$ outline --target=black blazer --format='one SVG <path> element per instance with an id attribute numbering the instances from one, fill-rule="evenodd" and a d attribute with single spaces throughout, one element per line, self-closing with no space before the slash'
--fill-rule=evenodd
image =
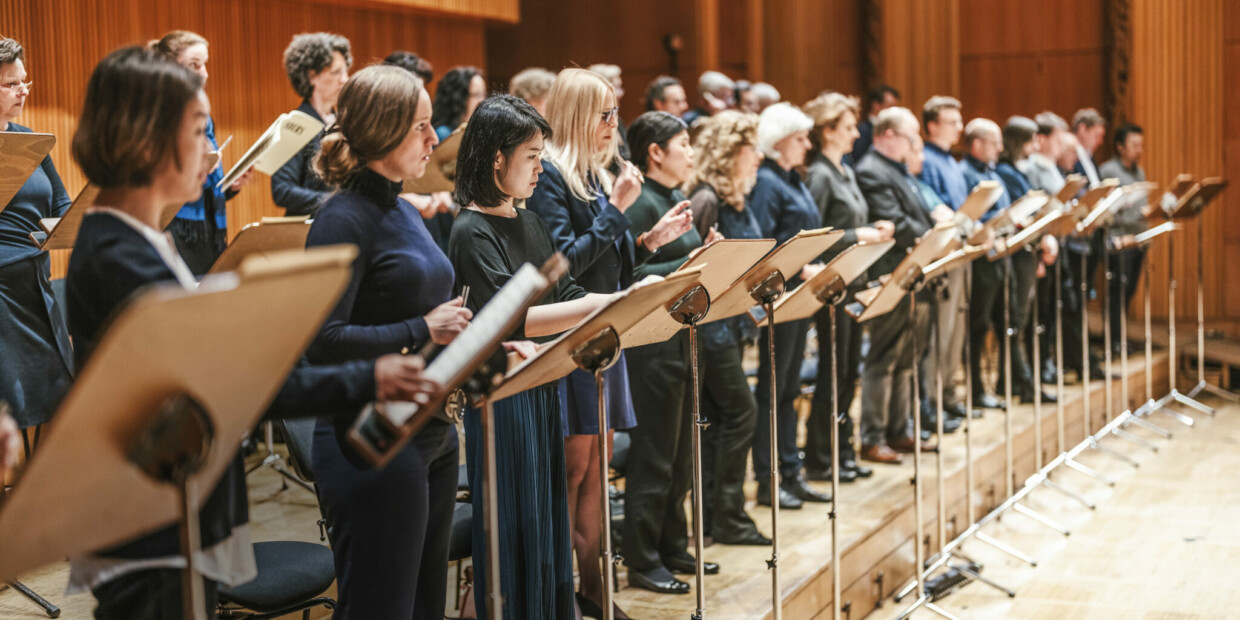
<path id="1" fill-rule="evenodd" d="M 869 269 L 871 278 L 891 273 L 918 239 L 934 226 L 914 186 L 915 180 L 902 165 L 872 150 L 861 159 L 856 168 L 858 184 L 869 208 L 868 222 L 888 220 L 894 224 L 894 234 L 895 246 Z"/>
<path id="2" fill-rule="evenodd" d="M 274 203 L 278 206 L 284 208 L 287 216 L 313 214 L 330 193 L 329 189 L 312 167 L 312 163 L 321 146 L 322 133 L 316 136 L 271 177 L 271 186 Z M 296 110 L 307 114 L 320 121 L 324 121 L 306 99 Z"/>
<path id="3" fill-rule="evenodd" d="M 604 197 L 600 200 L 583 201 L 572 194 L 562 174 L 554 164 L 544 160 L 544 170 L 532 195 L 526 202 L 526 208 L 540 217 L 550 231 L 556 250 L 564 254 L 569 262 L 569 272 L 578 284 L 588 292 L 608 294 L 629 287 L 633 282 L 634 267 L 647 261 L 654 253 L 637 248 L 628 218 Z"/>

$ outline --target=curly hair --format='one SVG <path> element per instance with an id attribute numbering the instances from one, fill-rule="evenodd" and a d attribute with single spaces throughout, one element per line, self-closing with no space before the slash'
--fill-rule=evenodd
<path id="1" fill-rule="evenodd" d="M 462 118 L 466 110 L 469 94 L 470 83 L 475 76 L 483 74 L 480 68 L 470 66 L 454 67 L 442 77 L 436 89 L 432 112 L 432 125 L 437 128 L 443 125 L 455 130 L 466 119 Z"/>
<path id="2" fill-rule="evenodd" d="M 392 66 L 397 66 L 411 72 L 422 80 L 424 87 L 428 87 L 433 80 L 433 68 L 430 62 L 420 57 L 415 53 L 404 51 L 394 51 L 383 60 L 381 64 Z"/>
<path id="3" fill-rule="evenodd" d="M 753 179 L 738 183 L 734 176 L 737 155 L 744 146 L 757 147 L 758 116 L 728 109 L 702 121 L 703 126 L 696 139 L 694 146 L 694 173 L 685 187 L 690 190 L 702 185 L 710 185 L 723 201 L 735 207 L 743 204 L 746 195 L 752 187 Z"/>
<path id="4" fill-rule="evenodd" d="M 313 92 L 313 86 L 310 81 L 310 71 L 320 72 L 330 67 L 333 58 L 332 53 L 339 52 L 344 58 L 346 65 L 351 67 L 353 62 L 349 40 L 343 36 L 330 33 L 303 33 L 294 36 L 284 53 L 284 65 L 291 84 L 298 95 L 304 99 L 309 98 Z"/>

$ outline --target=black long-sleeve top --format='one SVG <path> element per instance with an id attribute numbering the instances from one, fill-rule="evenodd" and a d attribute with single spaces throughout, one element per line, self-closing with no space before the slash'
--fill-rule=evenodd
<path id="1" fill-rule="evenodd" d="M 30 232 L 43 231 L 39 226 L 39 219 L 61 217 L 71 204 L 72 200 L 68 195 L 49 154 L 35 170 L 0 213 L 0 267 L 28 258 L 41 252 L 29 239 Z M 14 132 L 30 133 L 32 129 L 10 122 L 7 131 Z"/>
<path id="2" fill-rule="evenodd" d="M 358 359 L 371 359 L 407 348 L 416 351 L 431 338 L 424 316 L 436 307 L 450 300 L 454 275 L 452 264 L 430 235 L 421 216 L 413 206 L 399 196 L 402 186 L 364 168 L 339 192 L 331 196 L 319 211 L 307 236 L 306 247 L 340 244 L 355 244 L 359 253 L 352 267 L 352 277 L 340 300 L 306 354 L 311 363 L 335 363 Z"/>
<path id="3" fill-rule="evenodd" d="M 856 166 L 857 180 L 869 209 L 868 220 L 872 222 L 887 220 L 893 222 L 895 246 L 871 266 L 870 273 L 872 278 L 891 273 L 907 253 L 933 225 L 930 217 L 923 205 L 915 179 L 903 164 L 893 161 L 872 148 Z"/>
<path id="4" fill-rule="evenodd" d="M 71 258 L 66 281 L 69 330 L 76 344 L 75 355 L 79 368 L 88 362 L 108 323 L 142 288 L 155 284 L 177 282 L 176 275 L 143 234 L 114 215 L 98 213 L 85 215 Z M 267 419 L 316 416 L 345 411 L 359 412 L 375 395 L 374 361 L 358 361 L 333 367 L 312 368 L 299 363 L 265 413 Z M 227 539 L 234 528 L 248 522 L 248 504 L 243 460 L 238 453 L 200 510 L 201 543 L 206 549 Z M 173 525 L 121 544 L 100 553 L 107 556 L 132 559 L 155 558 L 179 555 L 181 551 L 177 526 Z"/>
<path id="5" fill-rule="evenodd" d="M 556 252 L 551 236 L 543 222 L 538 216 L 523 209 L 516 209 L 516 216 L 511 218 L 463 208 L 454 224 L 449 243 L 449 256 L 456 273 L 455 289 L 459 292 L 463 286 L 470 286 L 470 295 L 466 305 L 476 314 L 526 262 L 538 268 Z M 549 293 L 533 305 L 563 302 L 586 296 L 586 291 L 576 284 L 571 275 L 566 273 Z M 525 317 L 522 317 L 509 339 L 525 339 Z"/>
<path id="6" fill-rule="evenodd" d="M 846 163 L 838 167 L 819 152 L 814 154 L 806 174 L 806 184 L 819 209 L 822 225 L 846 231 L 841 240 L 825 253 L 824 258 L 828 260 L 858 242 L 856 229 L 867 225 L 869 209 L 857 181 L 854 171 Z"/>
<path id="7" fill-rule="evenodd" d="M 662 217 L 678 204 L 688 199 L 677 189 L 666 187 L 648 178 L 644 183 L 640 197 L 624 213 L 631 223 L 633 231 L 639 235 L 650 231 Z M 694 227 L 686 233 L 659 248 L 658 260 L 651 260 L 635 267 L 635 277 L 639 279 L 649 275 L 667 276 L 678 269 L 686 262 L 690 253 L 703 245 L 703 238 Z"/>
<path id="8" fill-rule="evenodd" d="M 320 150 L 322 133 L 316 136 L 271 177 L 271 187 L 273 199 L 276 205 L 283 208 L 288 216 L 313 214 L 330 193 L 329 189 L 312 167 L 313 160 Z M 297 110 L 305 113 L 322 122 L 322 118 L 305 99 Z"/>

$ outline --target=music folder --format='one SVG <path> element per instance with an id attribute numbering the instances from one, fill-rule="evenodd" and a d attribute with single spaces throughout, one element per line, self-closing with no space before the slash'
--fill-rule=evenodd
<path id="1" fill-rule="evenodd" d="M 146 475 L 131 459 L 131 449 L 158 416 L 158 406 L 172 395 L 187 394 L 203 406 L 215 433 L 203 465 L 189 480 L 190 495 L 201 505 L 235 455 L 245 433 L 253 429 L 346 287 L 357 250 L 351 246 L 334 246 L 249 260 L 236 272 L 209 278 L 192 291 L 171 283 L 147 287 L 110 322 L 97 347 L 59 407 L 46 434 L 11 496 L 0 507 L 0 580 L 6 582 L 23 572 L 73 556 L 97 551 L 156 530 L 180 519 L 182 509 L 177 488 Z"/>
<path id="2" fill-rule="evenodd" d="M 1087 215 L 1076 225 L 1076 231 L 1078 235 L 1089 235 L 1110 223 L 1116 209 L 1122 204 L 1123 193 L 1115 183 L 1109 185 L 1105 183 L 1094 189 L 1106 191 L 1093 204 Z"/>
<path id="3" fill-rule="evenodd" d="M 507 373 L 503 381 L 489 397 L 493 402 L 564 377 L 578 367 L 572 358 L 572 353 L 604 329 L 611 328 L 621 337 L 620 347 L 625 348 L 649 342 L 626 342 L 623 336 L 652 312 L 667 313 L 662 307 L 699 284 L 703 269 L 699 266 L 688 270 L 675 272 L 665 278 L 637 283 L 617 295 L 578 324 L 551 342 L 540 346 L 537 353 Z"/>
<path id="4" fill-rule="evenodd" d="M 0 131 L 0 213 L 6 208 L 13 198 L 50 152 L 56 143 L 56 138 L 53 134 L 4 131 Z"/>
<path id="5" fill-rule="evenodd" d="M 970 193 L 966 200 L 956 212 L 966 216 L 973 221 L 978 221 L 994 204 L 1003 194 L 1004 188 L 999 181 L 982 180 L 978 183 Z"/>
<path id="6" fill-rule="evenodd" d="M 1062 220 L 1071 218 L 1071 213 L 1066 211 L 1056 211 L 1044 216 L 1015 234 L 1008 237 L 996 239 L 994 244 L 988 254 L 990 261 L 996 261 L 1013 254 L 1036 242 L 1053 226 Z"/>
<path id="7" fill-rule="evenodd" d="M 1169 212 L 1172 219 L 1188 219 L 1197 216 L 1226 189 L 1229 182 L 1219 177 L 1205 178 L 1183 194 Z"/>
<path id="8" fill-rule="evenodd" d="M 439 192 L 454 192 L 455 183 L 457 158 L 466 124 L 462 123 L 452 134 L 437 145 L 432 152 L 423 176 L 417 179 L 408 179 L 404 181 L 402 191 L 406 193 L 427 194 Z"/>
<path id="9" fill-rule="evenodd" d="M 262 255 L 274 252 L 303 249 L 312 221 L 306 216 L 290 216 L 278 218 L 265 218 L 259 222 L 250 224 L 242 229 L 210 268 L 209 273 L 219 273 L 232 270 L 241 264 L 244 259 L 252 255 Z"/>
<path id="10" fill-rule="evenodd" d="M 1168 221 L 1135 235 L 1125 235 L 1113 237 L 1108 241 L 1110 251 L 1115 252 L 1122 252 L 1137 247 L 1147 246 L 1160 237 L 1179 229 L 1179 225 L 1172 221 Z"/>
<path id="11" fill-rule="evenodd" d="M 238 178 L 252 168 L 269 175 L 273 174 L 324 130 L 324 126 L 322 122 L 303 112 L 295 110 L 279 116 L 272 124 L 224 176 L 216 187 L 220 189 L 228 188 Z"/>
<path id="12" fill-rule="evenodd" d="M 889 251 L 895 244 L 894 239 L 875 243 L 859 242 L 849 247 L 828 262 L 822 271 L 776 301 L 775 306 L 776 324 L 803 319 L 813 316 L 824 303 L 823 294 L 827 288 L 832 287 L 842 289 L 847 287 L 857 279 L 865 275 L 870 266 Z M 758 322 L 759 328 L 766 325 L 766 316 Z"/>

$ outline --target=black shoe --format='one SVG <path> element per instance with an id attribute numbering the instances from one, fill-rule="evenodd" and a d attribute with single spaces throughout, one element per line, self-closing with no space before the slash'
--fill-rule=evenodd
<path id="1" fill-rule="evenodd" d="M 1096 381 L 1102 381 L 1106 376 L 1106 372 L 1100 363 L 1094 363 L 1096 364 L 1091 364 L 1089 372 L 1091 382 Z"/>
<path id="2" fill-rule="evenodd" d="M 960 427 L 962 423 L 962 419 L 945 416 L 943 420 L 944 433 L 949 434 L 956 432 Z M 936 416 L 923 416 L 921 422 L 923 430 L 929 429 L 932 434 L 937 432 Z"/>
<path id="3" fill-rule="evenodd" d="M 1048 359 L 1044 361 L 1042 370 L 1041 371 L 1042 382 L 1046 384 L 1053 384 L 1057 382 L 1058 376 L 1057 370 L 1055 366 L 1054 361 L 1048 358 Z"/>
<path id="4" fill-rule="evenodd" d="M 1020 400 L 1022 404 L 1029 404 L 1034 402 L 1034 398 L 1032 388 L 1027 392 L 1022 392 L 1020 396 Z M 1042 403 L 1057 403 L 1058 399 L 1056 395 L 1043 391 L 1042 394 Z"/>
<path id="5" fill-rule="evenodd" d="M 720 544 L 744 546 L 769 546 L 773 543 L 770 538 L 766 537 L 756 530 L 752 530 L 744 534 L 734 538 L 717 538 L 713 541 Z"/>
<path id="6" fill-rule="evenodd" d="M 646 589 L 657 593 L 670 594 L 688 594 L 690 590 L 689 584 L 678 579 L 665 567 L 658 567 L 647 571 L 641 572 L 630 569 L 627 574 L 630 587 L 636 587 Z"/>
<path id="7" fill-rule="evenodd" d="M 989 393 L 974 394 L 973 400 L 973 404 L 977 407 L 985 409 L 1006 409 L 1006 404 L 994 395 Z"/>
<path id="8" fill-rule="evenodd" d="M 948 417 L 948 419 L 962 419 L 967 415 L 963 405 L 959 403 L 955 403 L 944 406 L 944 412 Z"/>
<path id="9" fill-rule="evenodd" d="M 601 620 L 604 616 L 602 609 L 598 604 L 582 595 L 579 591 L 575 596 L 583 618 L 593 618 Z M 613 617 L 618 620 L 630 618 L 625 613 L 620 610 L 618 606 L 613 603 Z"/>
<path id="10" fill-rule="evenodd" d="M 841 473 L 848 471 L 854 472 L 857 478 L 868 478 L 874 473 L 871 469 L 859 465 L 858 462 L 852 459 L 848 459 L 841 462 Z"/>
<path id="11" fill-rule="evenodd" d="M 832 473 L 830 468 L 819 470 L 806 468 L 806 479 L 810 481 L 829 482 L 832 480 Z M 853 482 L 857 477 L 856 472 L 841 467 L 839 474 L 839 481 L 842 483 Z"/>
<path id="12" fill-rule="evenodd" d="M 781 509 L 796 510 L 801 509 L 803 505 L 802 500 L 787 491 L 781 486 L 778 493 L 779 499 L 779 505 Z M 766 484 L 759 484 L 757 494 L 757 504 L 764 506 L 770 506 L 770 487 Z"/>
<path id="13" fill-rule="evenodd" d="M 815 489 L 802 478 L 799 477 L 794 479 L 785 481 L 781 483 L 781 488 L 799 499 L 803 502 L 811 502 L 824 503 L 831 502 L 831 494 L 823 493 Z"/>
<path id="14" fill-rule="evenodd" d="M 677 574 L 696 574 L 696 567 L 695 558 L 690 555 L 686 554 L 678 557 L 663 558 L 663 563 L 666 568 Z M 718 573 L 720 569 L 719 564 L 712 562 L 703 562 L 703 566 L 704 574 L 714 575 Z"/>

